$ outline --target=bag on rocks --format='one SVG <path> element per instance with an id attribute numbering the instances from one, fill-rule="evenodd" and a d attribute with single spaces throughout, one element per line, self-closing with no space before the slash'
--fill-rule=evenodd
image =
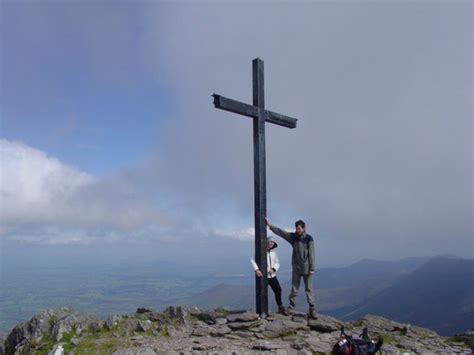
<path id="1" fill-rule="evenodd" d="M 333 353 L 339 355 L 373 355 L 382 347 L 383 343 L 383 339 L 379 338 L 377 342 L 370 339 L 368 335 L 367 328 L 364 328 L 363 332 L 360 337 L 353 337 L 352 335 L 348 335 L 344 332 L 344 328 L 342 328 L 340 337 L 336 344 L 334 345 L 333 349 Z"/>

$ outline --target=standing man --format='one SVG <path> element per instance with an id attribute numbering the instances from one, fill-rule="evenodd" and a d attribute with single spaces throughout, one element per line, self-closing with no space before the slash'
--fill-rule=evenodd
<path id="1" fill-rule="evenodd" d="M 267 273 L 268 283 L 272 289 L 275 295 L 275 300 L 277 304 L 278 308 L 278 313 L 282 314 L 287 315 L 287 314 L 282 302 L 282 289 L 280 285 L 276 274 L 279 269 L 280 265 L 278 255 L 275 249 L 279 246 L 274 239 L 270 237 L 267 242 Z M 253 256 L 250 261 L 253 269 L 255 272 L 257 277 L 263 277 L 263 274 L 256 263 Z"/>
<path id="2" fill-rule="evenodd" d="M 301 220 L 295 221 L 295 233 L 288 232 L 271 224 L 269 220 L 265 218 L 266 223 L 272 232 L 289 242 L 293 246 L 292 259 L 292 289 L 289 298 L 289 306 L 287 310 L 289 313 L 295 310 L 296 299 L 301 279 L 303 278 L 307 300 L 309 307 L 309 313 L 310 317 L 315 319 L 317 318 L 312 284 L 315 267 L 315 256 L 314 241 L 312 237 L 305 232 L 305 223 Z"/>

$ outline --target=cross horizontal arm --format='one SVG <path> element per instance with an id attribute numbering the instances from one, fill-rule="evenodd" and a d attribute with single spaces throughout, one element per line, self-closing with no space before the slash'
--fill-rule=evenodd
<path id="1" fill-rule="evenodd" d="M 265 121 L 271 123 L 286 127 L 291 129 L 296 128 L 297 123 L 297 119 L 277 113 L 271 111 L 265 110 L 267 114 Z"/>
<path id="2" fill-rule="evenodd" d="M 222 96 L 217 94 L 213 94 L 215 107 L 223 110 L 239 114 L 250 117 L 257 118 L 258 116 L 259 110 L 257 107 L 247 104 L 231 99 Z M 275 124 L 289 128 L 296 128 L 297 123 L 297 119 L 277 113 L 265 109 L 265 121 L 271 123 Z"/>
<path id="3" fill-rule="evenodd" d="M 258 117 L 258 108 L 254 106 L 230 99 L 217 94 L 213 94 L 215 108 L 217 108 L 246 116 L 256 118 Z"/>

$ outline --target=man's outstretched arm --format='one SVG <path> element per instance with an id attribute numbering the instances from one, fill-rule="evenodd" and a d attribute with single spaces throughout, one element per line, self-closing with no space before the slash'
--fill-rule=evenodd
<path id="1" fill-rule="evenodd" d="M 281 237 L 287 241 L 291 244 L 292 244 L 292 234 L 276 226 L 272 225 L 268 219 L 268 218 L 265 217 L 265 222 L 272 232 Z"/>

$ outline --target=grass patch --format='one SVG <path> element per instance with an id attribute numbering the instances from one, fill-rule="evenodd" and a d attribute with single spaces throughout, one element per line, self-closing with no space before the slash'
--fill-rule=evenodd
<path id="1" fill-rule="evenodd" d="M 395 342 L 392 336 L 388 334 L 383 334 L 382 337 L 384 344 L 393 344 Z"/>
<path id="2" fill-rule="evenodd" d="M 61 338 L 60 341 L 60 342 L 64 342 L 69 343 L 74 336 L 75 334 L 75 330 L 72 330 L 72 331 L 64 333 Z"/>
<path id="3" fill-rule="evenodd" d="M 453 343 L 462 344 L 467 348 L 470 349 L 474 348 L 474 336 L 470 335 L 454 335 L 456 336 L 452 336 L 447 339 L 447 342 L 451 344 Z"/>
<path id="4" fill-rule="evenodd" d="M 110 332 L 118 332 L 122 330 L 123 330 L 125 323 L 126 322 L 122 319 L 118 321 L 117 320 L 116 324 L 113 324 L 112 329 L 111 327 Z M 105 330 L 108 331 L 109 331 L 107 327 L 104 326 Z"/>
<path id="5" fill-rule="evenodd" d="M 224 316 L 224 317 L 230 314 L 231 312 L 230 313 L 229 309 L 223 307 L 219 307 L 215 309 L 215 312 L 219 314 L 219 316 Z"/>
<path id="6" fill-rule="evenodd" d="M 69 343 L 65 344 L 62 344 L 64 351 L 65 354 L 67 354 L 74 350 L 75 348 L 75 346 L 73 344 Z"/>
<path id="7" fill-rule="evenodd" d="M 111 332 L 110 331 L 105 325 L 97 329 L 93 330 L 93 334 L 99 336 L 104 336 Z"/>
<path id="8" fill-rule="evenodd" d="M 192 313 L 188 315 L 189 319 L 192 321 L 196 321 L 200 320 L 198 316 L 198 314 L 194 314 Z"/>
<path id="9" fill-rule="evenodd" d="M 32 354 L 37 355 L 47 355 L 52 349 L 55 343 L 54 343 L 53 339 L 48 336 L 50 335 L 44 335 L 41 339 L 41 340 L 34 342 L 32 342 L 32 347 L 33 351 Z"/>
<path id="10" fill-rule="evenodd" d="M 76 353 L 88 355 L 99 354 L 112 354 L 117 348 L 120 342 L 116 339 L 112 339 L 108 338 L 102 339 L 97 333 L 84 338 L 75 348 L 71 343 L 71 348 L 67 347 L 67 350 L 65 346 L 65 353 L 72 350 Z"/>
<path id="11" fill-rule="evenodd" d="M 51 330 L 55 324 L 59 319 L 56 315 L 54 315 L 50 317 L 48 321 L 50 328 Z"/>
<path id="12" fill-rule="evenodd" d="M 168 337 L 170 336 L 169 331 L 167 326 L 163 326 L 160 330 L 159 335 L 164 337 Z"/>

